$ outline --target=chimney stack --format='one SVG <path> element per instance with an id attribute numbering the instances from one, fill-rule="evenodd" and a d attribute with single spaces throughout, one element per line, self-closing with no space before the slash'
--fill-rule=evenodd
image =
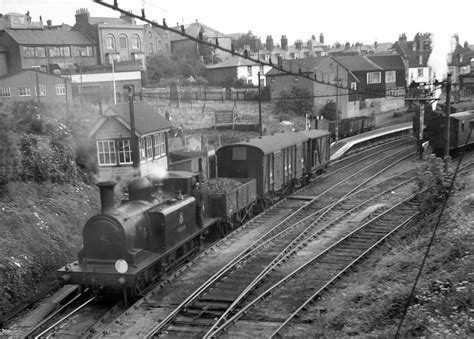
<path id="1" fill-rule="evenodd" d="M 76 23 L 84 25 L 88 25 L 90 20 L 90 14 L 87 8 L 81 8 L 77 10 L 76 11 L 75 17 L 76 19 Z"/>
<path id="2" fill-rule="evenodd" d="M 322 44 L 324 44 L 324 36 L 322 32 L 319 37 L 319 42 Z"/>
<path id="3" fill-rule="evenodd" d="M 271 35 L 268 35 L 266 39 L 266 48 L 267 50 L 272 51 L 274 48 L 273 40 Z"/>
<path id="4" fill-rule="evenodd" d="M 287 35 L 282 35 L 281 40 L 281 48 L 284 50 L 288 50 L 288 40 L 286 36 Z"/>
<path id="5" fill-rule="evenodd" d="M 135 19 L 133 17 L 129 16 L 126 14 L 122 13 L 120 17 L 120 19 L 122 19 L 126 21 L 131 24 L 135 24 Z M 131 9 L 130 11 L 127 11 L 131 14 L 132 13 Z"/>
<path id="6" fill-rule="evenodd" d="M 302 40 L 297 40 L 296 39 L 295 44 L 296 49 L 301 50 L 302 48 Z"/>
<path id="7" fill-rule="evenodd" d="M 47 26 L 50 27 L 52 26 L 52 20 L 48 19 L 47 22 Z"/>

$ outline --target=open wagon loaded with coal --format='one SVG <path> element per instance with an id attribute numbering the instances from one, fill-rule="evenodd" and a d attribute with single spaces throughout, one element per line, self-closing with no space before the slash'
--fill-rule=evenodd
<path id="1" fill-rule="evenodd" d="M 208 198 L 209 217 L 214 218 L 219 218 L 223 227 L 222 231 L 226 233 L 241 225 L 254 216 L 254 207 L 257 197 L 256 179 L 244 178 L 215 178 L 208 180 L 207 192 Z"/>

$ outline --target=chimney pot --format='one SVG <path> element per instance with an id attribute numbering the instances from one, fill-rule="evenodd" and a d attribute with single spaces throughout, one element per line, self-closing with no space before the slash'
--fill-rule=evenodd
<path id="1" fill-rule="evenodd" d="M 101 209 L 102 213 L 106 212 L 114 207 L 114 188 L 116 184 L 115 182 L 111 181 L 103 181 L 103 182 L 96 183 L 100 190 Z"/>

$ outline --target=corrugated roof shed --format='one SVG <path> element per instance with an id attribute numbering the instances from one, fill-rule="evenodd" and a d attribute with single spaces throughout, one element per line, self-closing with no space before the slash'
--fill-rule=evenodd
<path id="1" fill-rule="evenodd" d="M 21 45 L 91 45 L 95 43 L 79 31 L 49 30 L 41 30 L 19 29 L 5 29 L 4 31 L 14 40 Z"/>

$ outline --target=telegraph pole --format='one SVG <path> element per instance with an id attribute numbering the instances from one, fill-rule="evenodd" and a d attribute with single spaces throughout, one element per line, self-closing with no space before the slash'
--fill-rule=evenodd
<path id="1" fill-rule="evenodd" d="M 139 155 L 139 149 L 136 137 L 135 129 L 134 108 L 134 100 L 133 95 L 134 97 L 132 85 L 131 87 L 130 85 L 128 90 L 129 94 L 129 111 L 130 117 L 131 137 L 132 159 L 133 164 L 133 168 L 138 168 L 140 160 Z"/>
<path id="2" fill-rule="evenodd" d="M 446 141 L 444 154 L 445 158 L 449 156 L 450 144 L 450 102 L 451 82 L 451 74 L 447 74 L 446 89 L 446 109 L 445 113 L 446 121 L 446 129 L 445 133 L 446 137 Z"/>
<path id="3" fill-rule="evenodd" d="M 259 136 L 262 136 L 262 120 L 261 103 L 261 93 L 260 76 L 260 70 L 257 74 L 258 78 L 258 91 L 259 115 Z"/>

